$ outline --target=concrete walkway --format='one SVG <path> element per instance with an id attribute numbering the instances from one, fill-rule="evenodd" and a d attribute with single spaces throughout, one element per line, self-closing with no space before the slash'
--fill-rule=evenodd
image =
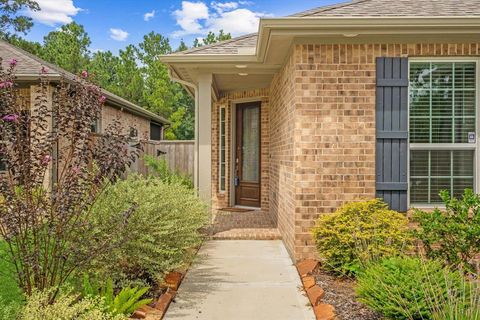
<path id="1" fill-rule="evenodd" d="M 264 241 L 244 240 L 213 240 L 205 243 L 199 252 L 197 260 L 188 272 L 179 289 L 177 296 L 167 312 L 165 319 L 204 320 L 314 320 L 315 317 L 307 299 L 303 294 L 300 278 L 281 240 Z"/>

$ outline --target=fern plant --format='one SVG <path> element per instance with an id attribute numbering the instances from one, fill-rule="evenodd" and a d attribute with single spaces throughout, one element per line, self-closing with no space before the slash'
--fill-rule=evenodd
<path id="1" fill-rule="evenodd" d="M 104 285 L 98 285 L 95 281 L 91 281 L 88 275 L 84 275 L 83 282 L 83 292 L 84 296 L 98 296 L 102 297 L 108 311 L 115 315 L 130 315 L 137 309 L 150 303 L 153 300 L 149 298 L 141 299 L 149 289 L 148 287 L 127 287 L 122 289 L 119 293 L 115 295 L 113 283 L 112 279 L 109 278 Z"/>

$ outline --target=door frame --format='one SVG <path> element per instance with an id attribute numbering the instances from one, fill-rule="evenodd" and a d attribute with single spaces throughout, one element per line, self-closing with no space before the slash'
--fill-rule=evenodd
<path id="1" fill-rule="evenodd" d="M 236 117 L 237 113 L 237 105 L 245 103 L 258 102 L 260 110 L 260 144 L 259 167 L 260 203 L 261 207 L 262 184 L 261 185 L 262 177 L 261 171 L 262 155 L 262 148 L 261 144 L 262 138 L 261 122 L 262 112 L 262 100 L 257 97 L 250 98 L 236 99 L 231 101 L 230 133 L 231 141 L 230 164 L 231 164 L 229 169 L 230 175 L 230 185 L 229 183 L 230 189 L 229 191 L 230 195 L 230 207 L 245 207 L 236 204 L 235 170 L 236 151 L 237 129 L 237 121 Z M 251 208 L 255 208 L 259 209 L 260 207 L 248 207 Z"/>

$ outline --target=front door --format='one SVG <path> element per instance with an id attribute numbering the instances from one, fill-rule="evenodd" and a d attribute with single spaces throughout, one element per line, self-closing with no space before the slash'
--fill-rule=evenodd
<path id="1" fill-rule="evenodd" d="M 235 195 L 236 205 L 256 207 L 260 207 L 260 175 L 261 171 L 260 162 L 261 147 L 260 140 L 260 102 L 253 102 L 249 103 L 237 104 L 236 125 L 236 148 L 235 161 L 236 165 L 235 170 Z"/>

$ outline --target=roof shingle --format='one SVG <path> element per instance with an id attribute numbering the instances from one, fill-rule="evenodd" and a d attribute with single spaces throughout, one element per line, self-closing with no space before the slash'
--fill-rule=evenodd
<path id="1" fill-rule="evenodd" d="M 292 15 L 291 17 L 350 17 L 373 16 L 377 17 L 400 16 L 430 17 L 463 16 L 480 16 L 480 0 L 395 0 L 391 1 L 381 0 L 356 0 L 329 6 L 320 7 Z"/>

